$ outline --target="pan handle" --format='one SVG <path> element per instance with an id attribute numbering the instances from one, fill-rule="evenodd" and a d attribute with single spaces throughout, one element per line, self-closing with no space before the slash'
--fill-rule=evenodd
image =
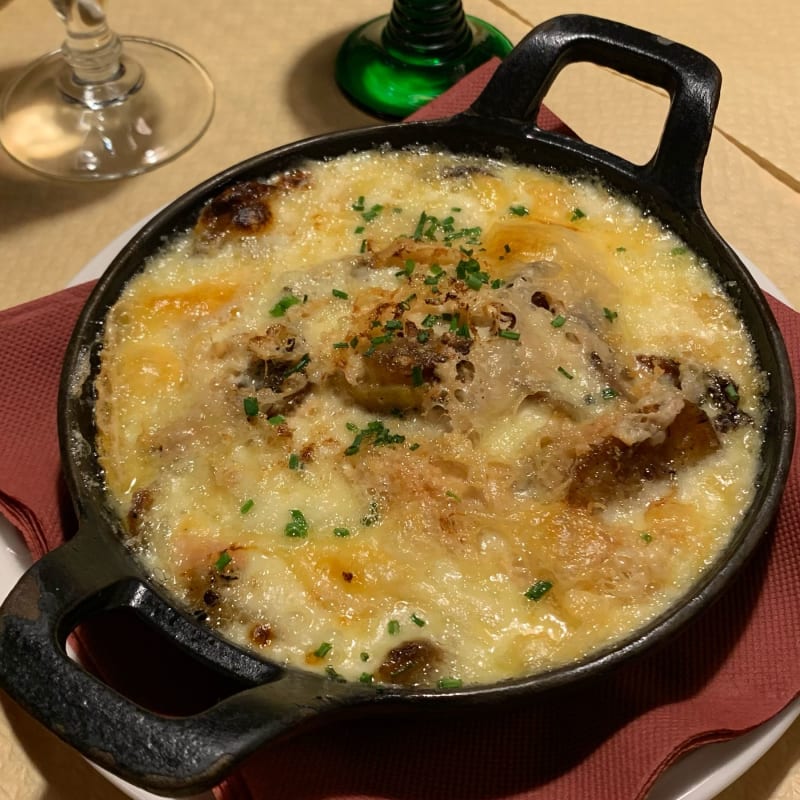
<path id="1" fill-rule="evenodd" d="M 131 576 L 123 551 L 84 528 L 68 543 L 51 552 L 34 564 L 15 586 L 0 610 L 0 685 L 26 710 L 91 760 L 129 782 L 155 792 L 175 795 L 199 792 L 216 784 L 236 763 L 266 742 L 320 715 L 373 697 L 367 686 L 340 683 L 325 676 L 275 667 L 219 640 L 170 608 L 142 581 Z M 201 713 L 186 717 L 167 717 L 142 708 L 97 679 L 66 654 L 66 638 L 76 623 L 99 611 L 125 606 L 130 608 L 205 663 L 240 680 L 246 688 Z"/>
<path id="2" fill-rule="evenodd" d="M 522 124 L 538 138 L 569 138 L 561 134 L 542 131 L 535 122 L 543 100 L 556 76 L 567 64 L 586 61 L 607 67 L 668 91 L 671 101 L 664 129 L 656 153 L 646 165 L 635 165 L 586 143 L 570 138 L 569 147 L 633 171 L 641 180 L 661 186 L 685 209 L 701 208 L 701 173 L 711 134 L 721 86 L 721 72 L 711 60 L 694 50 L 651 33 L 613 21 L 587 15 L 573 14 L 556 17 L 537 26 L 517 46 L 500 66 L 469 112 L 484 117 L 510 119 Z"/>

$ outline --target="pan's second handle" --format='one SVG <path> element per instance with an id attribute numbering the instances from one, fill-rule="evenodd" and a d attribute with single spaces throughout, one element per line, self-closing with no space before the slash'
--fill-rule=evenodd
<path id="1" fill-rule="evenodd" d="M 574 14 L 556 17 L 538 26 L 526 36 L 501 65 L 470 111 L 484 117 L 501 117 L 525 123 L 532 129 L 544 98 L 557 74 L 570 63 L 590 62 L 611 68 L 668 91 L 671 101 L 664 129 L 656 152 L 649 163 L 641 167 L 624 162 L 645 180 L 651 180 L 665 188 L 686 209 L 700 208 L 700 181 L 721 87 L 721 74 L 713 62 L 695 50 L 648 32 L 616 22 L 587 15 Z M 573 148 L 590 150 L 595 157 L 598 149 L 577 141 Z"/>
<path id="2" fill-rule="evenodd" d="M 237 661 L 237 650 L 207 635 L 157 599 L 145 584 L 132 578 L 116 548 L 99 537 L 79 534 L 74 540 L 44 556 L 26 573 L 7 598 L 0 613 L 0 685 L 31 714 L 94 762 L 137 785 L 158 793 L 181 794 L 197 792 L 218 782 L 236 763 L 265 742 L 319 714 L 358 702 L 370 692 L 311 673 L 285 670 L 269 665 L 245 654 Z M 251 687 L 194 716 L 170 718 L 144 709 L 102 683 L 67 655 L 64 642 L 75 623 L 94 612 L 123 605 L 132 608 L 154 626 L 165 630 L 188 651 L 196 650 L 206 663 L 235 676 Z"/>

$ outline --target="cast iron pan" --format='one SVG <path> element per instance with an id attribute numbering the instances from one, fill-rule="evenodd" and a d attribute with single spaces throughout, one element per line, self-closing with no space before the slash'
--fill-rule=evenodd
<path id="1" fill-rule="evenodd" d="M 721 592 L 769 529 L 786 480 L 795 430 L 791 372 L 782 339 L 762 294 L 736 256 L 710 225 L 700 203 L 701 174 L 721 85 L 719 71 L 707 58 L 681 45 L 614 22 L 578 15 L 557 17 L 533 30 L 503 63 L 482 95 L 467 112 L 447 121 L 391 124 L 317 137 L 254 157 L 201 184 L 161 212 L 123 250 L 97 284 L 78 322 L 65 360 L 59 408 L 60 442 L 67 482 L 81 523 L 76 537 L 37 562 L 9 595 L 0 618 L 0 681 L 7 692 L 52 730 L 97 763 L 133 783 L 160 793 L 188 794 L 215 784 L 245 756 L 274 738 L 350 711 L 421 711 L 480 706 L 556 690 L 605 672 L 671 635 Z M 104 317 L 126 282 L 172 233 L 191 227 L 202 205 L 231 183 L 287 170 L 302 159 L 328 157 L 387 144 L 397 148 L 418 143 L 439 145 L 456 152 L 504 156 L 578 175 L 597 175 L 673 228 L 718 273 L 752 332 L 761 365 L 770 378 L 765 452 L 755 500 L 726 550 L 674 608 L 623 643 L 576 664 L 526 678 L 447 691 L 346 683 L 269 663 L 218 638 L 177 607 L 149 582 L 117 537 L 121 525 L 104 499 L 101 471 L 95 458 L 92 390 Z M 167 717 L 147 711 L 106 686 L 66 656 L 64 640 L 77 623 L 109 609 L 127 608 L 186 650 L 198 662 L 236 679 L 243 690 L 195 716 Z M 535 121 L 540 104 L 555 76 L 567 63 L 590 60 L 667 90 L 672 99 L 658 151 L 647 164 L 635 165 L 581 141 L 537 128 Z"/>

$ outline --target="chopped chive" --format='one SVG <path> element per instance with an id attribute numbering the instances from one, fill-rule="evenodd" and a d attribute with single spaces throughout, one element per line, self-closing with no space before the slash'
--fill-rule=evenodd
<path id="1" fill-rule="evenodd" d="M 419 330 L 416 337 L 419 343 L 426 343 L 430 338 L 430 330 Z"/>
<path id="2" fill-rule="evenodd" d="M 257 397 L 247 397 L 243 399 L 243 405 L 244 411 L 247 417 L 255 417 L 259 412 L 259 405 Z"/>
<path id="3" fill-rule="evenodd" d="M 520 333 L 516 331 L 505 329 L 501 329 L 498 333 L 498 337 L 513 340 L 520 340 Z"/>
<path id="4" fill-rule="evenodd" d="M 365 226 L 361 225 L 359 225 L 354 229 L 354 233 L 357 234 L 361 234 L 365 231 Z"/>
<path id="5" fill-rule="evenodd" d="M 650 543 L 651 542 L 653 538 L 651 533 L 647 531 L 645 531 L 640 534 L 640 538 L 646 543 Z"/>
<path id="6" fill-rule="evenodd" d="M 627 250 L 627 248 L 623 246 L 620 246 L 616 248 L 616 252 L 620 253 L 628 251 Z"/>
<path id="7" fill-rule="evenodd" d="M 328 642 L 322 642 L 319 646 L 314 652 L 313 655 L 318 658 L 324 658 L 332 649 L 332 644 Z"/>
<path id="8" fill-rule="evenodd" d="M 240 514 L 247 514 L 254 506 L 254 499 L 247 499 L 240 507 Z"/>
<path id="9" fill-rule="evenodd" d="M 496 290 L 502 287 L 503 283 L 502 279 L 494 279 L 491 283 L 491 288 Z"/>
<path id="10" fill-rule="evenodd" d="M 549 592 L 553 586 L 552 582 L 545 580 L 536 580 L 528 589 L 524 594 L 526 598 L 537 602 Z"/>
<path id="11" fill-rule="evenodd" d="M 332 296 L 342 299 L 348 299 L 349 296 L 347 292 L 337 289 L 332 289 Z"/>
<path id="12" fill-rule="evenodd" d="M 403 327 L 403 323 L 401 320 L 391 319 L 386 322 L 383 326 L 385 330 L 390 331 L 401 329 Z"/>
<path id="13" fill-rule="evenodd" d="M 289 469 L 293 470 L 297 470 L 302 468 L 302 464 L 300 458 L 297 454 L 293 453 L 289 455 L 288 464 Z"/>
<path id="14" fill-rule="evenodd" d="M 670 251 L 671 255 L 682 255 L 688 253 L 688 248 L 684 246 L 677 246 Z"/>
<path id="15" fill-rule="evenodd" d="M 574 208 L 570 217 L 570 221 L 574 222 L 578 220 L 586 217 L 586 214 L 579 208 Z"/>
<path id="16" fill-rule="evenodd" d="M 424 380 L 422 370 L 420 366 L 414 366 L 412 369 L 412 382 L 413 386 L 418 387 L 424 384 Z"/>
<path id="17" fill-rule="evenodd" d="M 424 627 L 427 621 L 420 617 L 416 613 L 412 613 L 411 620 L 416 626 L 420 627 Z"/>
<path id="18" fill-rule="evenodd" d="M 563 326 L 566 322 L 566 317 L 559 314 L 551 320 L 551 326 L 555 328 L 559 328 Z"/>
<path id="19" fill-rule="evenodd" d="M 400 624 L 398 620 L 392 618 L 387 625 L 387 632 L 391 635 L 397 635 L 400 630 Z"/>
<path id="20" fill-rule="evenodd" d="M 463 684 L 462 679 L 456 678 L 449 677 L 445 678 L 442 678 L 437 681 L 437 687 L 441 689 L 453 689 L 460 688 Z"/>
<path id="21" fill-rule="evenodd" d="M 232 561 L 232 557 L 230 555 L 227 550 L 223 550 L 220 554 L 214 565 L 215 569 L 220 572 L 224 570 L 227 565 Z"/>
<path id="22" fill-rule="evenodd" d="M 359 677 L 359 682 L 364 683 L 370 684 L 374 682 L 374 679 L 371 673 L 364 672 L 363 671 Z"/>
<path id="23" fill-rule="evenodd" d="M 286 421 L 284 415 L 274 415 L 267 419 L 268 423 L 272 425 L 278 425 L 282 424 Z"/>
<path id="24" fill-rule="evenodd" d="M 283 374 L 284 379 L 289 376 L 295 373 L 302 371 L 310 362 L 310 355 L 306 352 L 299 360 L 299 361 Z"/>
<path id="25" fill-rule="evenodd" d="M 367 241 L 366 239 L 362 239 L 360 245 L 359 252 L 362 253 L 366 252 L 367 246 Z"/>
<path id="26" fill-rule="evenodd" d="M 605 399 L 612 399 L 618 396 L 618 392 L 612 387 L 604 387 L 601 392 L 601 396 Z"/>
<path id="27" fill-rule="evenodd" d="M 361 661 L 364 662 L 368 661 L 370 657 L 368 652 L 364 651 L 362 651 L 359 656 Z"/>
<path id="28" fill-rule="evenodd" d="M 574 375 L 570 373 L 564 368 L 561 366 L 558 367 L 558 372 L 568 379 L 572 380 L 574 377 Z"/>
<path id="29" fill-rule="evenodd" d="M 348 528 L 340 527 L 335 527 L 333 530 L 334 535 L 338 537 L 343 538 L 350 536 L 350 531 Z"/>
<path id="30" fill-rule="evenodd" d="M 525 206 L 521 205 L 514 205 L 509 207 L 509 211 L 512 215 L 519 216 L 525 216 L 529 214 L 529 210 Z"/>
<path id="31" fill-rule="evenodd" d="M 370 222 L 374 220 L 380 213 L 383 209 L 383 206 L 379 204 L 375 204 L 368 210 L 362 212 L 362 217 L 366 222 Z"/>
<path id="32" fill-rule="evenodd" d="M 724 391 L 729 400 L 735 403 L 739 401 L 739 394 L 736 387 L 733 383 L 727 383 L 725 386 Z"/>
<path id="33" fill-rule="evenodd" d="M 365 206 L 365 198 L 363 195 L 358 197 L 357 201 L 351 206 L 352 210 L 363 211 Z"/>
<path id="34" fill-rule="evenodd" d="M 474 273 L 471 273 L 466 276 L 465 282 L 466 281 L 468 287 L 476 291 L 480 289 L 484 282 L 479 275 Z"/>
<path id="35" fill-rule="evenodd" d="M 335 668 L 331 665 L 327 665 L 325 668 L 325 672 L 328 678 L 336 681 L 340 683 L 345 683 L 346 679 L 337 672 Z"/>
<path id="36" fill-rule="evenodd" d="M 273 306 L 269 313 L 274 317 L 282 317 L 290 307 L 301 302 L 300 299 L 292 295 L 285 295 Z"/>
<path id="37" fill-rule="evenodd" d="M 442 319 L 439 315 L 428 314 L 422 321 L 422 326 L 428 328 L 432 327 Z"/>
<path id="38" fill-rule="evenodd" d="M 306 538 L 308 531 L 308 524 L 302 512 L 296 509 L 290 510 L 291 521 L 286 524 L 284 531 L 286 536 L 294 538 Z"/>
<path id="39" fill-rule="evenodd" d="M 613 322 L 618 316 L 618 312 L 612 310 L 606 307 L 603 308 L 603 313 L 605 317 L 609 322 Z"/>
<path id="40" fill-rule="evenodd" d="M 333 344 L 333 348 L 338 349 L 346 349 L 350 347 L 350 343 L 348 342 L 336 342 Z"/>
<path id="41" fill-rule="evenodd" d="M 416 299 L 417 296 L 416 293 L 412 293 L 407 297 L 399 303 L 398 302 L 397 306 L 399 310 L 404 311 L 409 310 L 411 306 L 411 302 Z"/>

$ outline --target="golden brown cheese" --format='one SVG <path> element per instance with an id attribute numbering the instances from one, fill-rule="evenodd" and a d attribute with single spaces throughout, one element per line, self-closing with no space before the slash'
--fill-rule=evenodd
<path id="1" fill-rule="evenodd" d="M 508 163 L 436 152 L 377 151 L 349 155 L 227 190 L 203 210 L 196 229 L 166 246 L 127 287 L 107 319 L 96 409 L 99 449 L 109 494 L 127 523 L 128 541 L 150 571 L 193 612 L 230 638 L 275 660 L 352 679 L 424 685 L 488 682 L 532 673 L 574 661 L 623 637 L 663 610 L 713 561 L 752 497 L 761 441 L 763 383 L 743 324 L 705 265 L 658 222 L 599 185 Z"/>

